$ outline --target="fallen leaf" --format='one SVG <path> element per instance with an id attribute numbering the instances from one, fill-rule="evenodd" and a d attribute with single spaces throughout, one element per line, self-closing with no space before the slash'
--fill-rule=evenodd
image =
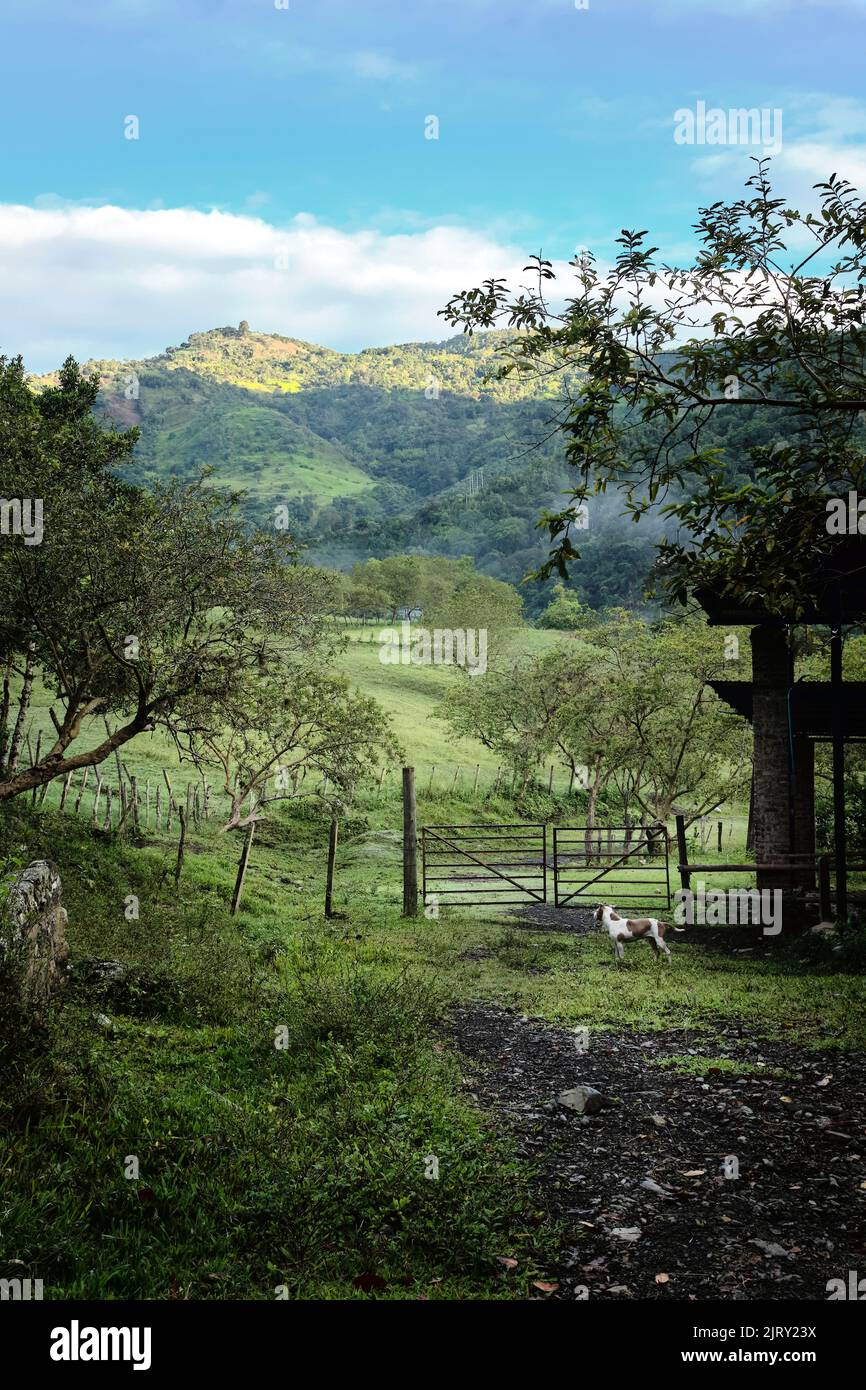
<path id="1" fill-rule="evenodd" d="M 518 1265 L 518 1260 L 511 1257 L 500 1257 L 496 1257 L 498 1263 L 508 1269 L 515 1269 Z"/>
<path id="2" fill-rule="evenodd" d="M 641 1181 L 640 1186 L 644 1189 L 649 1191 L 655 1195 L 659 1196 L 666 1200 L 674 1200 L 669 1190 L 656 1183 L 652 1178 L 648 1177 Z"/>
<path id="3" fill-rule="evenodd" d="M 655 1276 L 655 1284 L 665 1284 L 669 1282 L 669 1275 L 665 1273 L 660 1273 Z"/>
<path id="4" fill-rule="evenodd" d="M 542 1292 L 547 1294 L 552 1293 L 558 1290 L 560 1284 L 541 1281 L 533 1281 L 532 1286 Z"/>

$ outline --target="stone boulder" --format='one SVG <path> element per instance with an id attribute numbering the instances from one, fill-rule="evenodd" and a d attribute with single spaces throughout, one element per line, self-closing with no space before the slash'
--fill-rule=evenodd
<path id="1" fill-rule="evenodd" d="M 62 903 L 62 886 L 57 866 L 46 860 L 38 860 L 13 878 L 0 905 L 0 991 L 7 1005 L 18 1006 L 27 1014 L 38 1017 L 44 1013 L 59 993 L 65 982 L 69 952 L 66 940 L 67 915 Z"/>
<path id="2" fill-rule="evenodd" d="M 559 1094 L 558 1101 L 560 1105 L 581 1115 L 596 1115 L 604 1108 L 611 1106 L 612 1102 L 608 1098 L 591 1086 L 580 1085 Z"/>

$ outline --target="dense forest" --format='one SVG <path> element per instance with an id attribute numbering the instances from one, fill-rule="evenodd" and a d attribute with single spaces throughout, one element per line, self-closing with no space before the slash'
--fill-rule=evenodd
<path id="1" fill-rule="evenodd" d="M 480 571 L 517 586 L 548 557 L 548 536 L 538 517 L 561 508 L 573 482 L 561 433 L 553 432 L 560 406 L 557 392 L 575 382 L 555 378 L 546 395 L 515 376 L 496 378 L 508 334 L 499 331 L 452 338 L 441 343 L 411 343 L 344 354 L 277 335 L 250 332 L 247 323 L 192 334 L 185 342 L 143 362 L 98 361 L 87 364 L 101 379 L 100 409 L 125 426 L 138 425 L 141 437 L 123 475 L 138 483 L 173 477 L 189 481 L 208 468 L 215 483 L 245 491 L 245 512 L 256 523 L 270 525 L 279 511 L 283 524 L 318 564 L 347 570 L 360 560 L 402 553 L 472 558 Z M 581 558 L 573 567 L 568 585 L 581 602 L 595 608 L 645 605 L 664 519 L 656 507 L 635 527 L 615 498 L 599 497 L 589 507 L 586 529 L 575 535 Z M 717 446 L 720 466 L 733 474 L 747 470 L 747 448 L 774 442 L 750 410 L 713 421 L 711 445 Z M 550 585 L 529 580 L 521 588 L 527 617 L 537 617 L 550 600 Z M 653 446 L 649 431 L 637 424 L 627 445 L 636 457 Z"/>

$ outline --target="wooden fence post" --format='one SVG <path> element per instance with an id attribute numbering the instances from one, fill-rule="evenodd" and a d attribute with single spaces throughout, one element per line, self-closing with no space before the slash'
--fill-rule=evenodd
<path id="1" fill-rule="evenodd" d="M 683 814 L 677 814 L 675 818 L 681 885 L 684 890 L 690 890 L 690 873 L 688 867 L 688 856 L 684 818 Z"/>
<path id="2" fill-rule="evenodd" d="M 833 922 L 833 915 L 831 885 L 831 866 L 830 855 L 821 855 L 818 859 L 818 869 L 819 891 L 820 913 L 822 922 Z"/>
<path id="3" fill-rule="evenodd" d="M 333 882 L 338 835 L 338 821 L 333 817 L 330 823 L 329 834 L 325 897 L 325 918 L 333 917 L 332 904 Z"/>
<path id="4" fill-rule="evenodd" d="M 72 773 L 68 772 L 64 778 L 59 810 L 60 809 L 61 812 L 65 810 L 66 803 L 72 778 Z"/>
<path id="5" fill-rule="evenodd" d="M 473 798 L 477 793 L 480 770 L 480 764 L 476 764 L 475 768 L 475 772 L 473 786 Z"/>
<path id="6" fill-rule="evenodd" d="M 550 770 L 548 788 L 548 793 L 551 794 L 552 792 L 554 773 L 554 765 L 551 765 Z"/>
<path id="7" fill-rule="evenodd" d="M 188 818 L 185 807 L 179 807 L 180 833 L 177 858 L 175 870 L 175 883 L 178 884 L 180 880 L 183 865 Z"/>
<path id="8" fill-rule="evenodd" d="M 402 771 L 403 787 L 403 917 L 415 917 L 417 913 L 417 897 L 418 893 L 417 872 L 417 821 L 415 775 L 415 767 L 404 767 Z"/>
<path id="9" fill-rule="evenodd" d="M 83 796 L 86 788 L 90 769 L 87 765 L 84 769 L 81 784 L 74 806 L 74 811 L 77 816 L 82 802 Z"/>
<path id="10" fill-rule="evenodd" d="M 168 793 L 168 798 L 166 820 L 166 829 L 169 833 L 171 829 L 172 812 L 175 805 L 172 786 L 171 782 L 165 769 L 163 769 L 163 775 Z"/>
<path id="11" fill-rule="evenodd" d="M 721 854 L 723 847 L 723 821 L 719 820 L 717 823 L 717 845 L 718 853 Z"/>
<path id="12" fill-rule="evenodd" d="M 232 915 L 236 915 L 238 911 L 253 839 L 255 827 L 255 821 L 251 820 L 248 824 L 240 859 L 237 874 L 230 911 Z"/>
<path id="13" fill-rule="evenodd" d="M 129 795 L 123 794 L 121 797 L 121 813 L 117 828 L 118 833 L 123 830 L 132 809 L 133 802 Z"/>

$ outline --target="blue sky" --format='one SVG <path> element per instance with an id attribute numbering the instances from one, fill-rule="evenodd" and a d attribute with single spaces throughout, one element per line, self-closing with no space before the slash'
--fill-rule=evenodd
<path id="1" fill-rule="evenodd" d="M 866 189 L 866 101 L 861 97 L 866 0 L 590 0 L 586 10 L 567 0 L 439 0 L 424 5 L 383 0 L 292 0 L 281 10 L 270 0 L 90 0 L 86 8 L 57 0 L 4 0 L 0 98 L 5 136 L 0 178 L 0 346 L 42 371 L 66 354 L 140 356 L 199 329 L 247 317 L 252 326 L 348 348 L 446 334 L 434 313 L 450 292 L 485 272 L 512 273 L 533 249 L 566 261 L 580 245 L 608 257 L 620 226 L 650 227 L 670 258 L 688 257 L 696 207 L 735 192 L 749 171 L 749 148 L 680 146 L 673 140 L 674 111 L 697 105 L 780 109 L 784 143 L 774 162 L 781 189 L 802 205 L 814 181 L 837 169 Z M 139 139 L 125 139 L 124 121 L 137 116 Z M 439 120 L 439 139 L 425 139 L 425 119 Z"/>

